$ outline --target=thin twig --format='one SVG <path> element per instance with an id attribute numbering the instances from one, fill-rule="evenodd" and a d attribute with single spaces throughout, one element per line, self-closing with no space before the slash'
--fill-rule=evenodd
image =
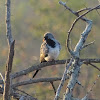
<path id="1" fill-rule="evenodd" d="M 95 40 L 94 41 L 84 45 L 83 46 L 82 48 L 86 48 L 88 46 L 92 44 L 94 44 Z"/>
<path id="2" fill-rule="evenodd" d="M 75 25 L 78 21 L 79 19 L 83 19 L 81 20 L 86 21 L 86 19 L 82 17 L 84 16 L 90 12 L 98 8 L 100 5 L 97 6 L 92 8 L 83 14 L 78 17 L 73 23 L 69 31 L 68 32 L 68 33 L 72 33 L 71 32 Z"/>
<path id="3" fill-rule="evenodd" d="M 32 96 L 24 91 L 17 88 L 14 88 L 14 89 L 27 95 L 32 97 Z"/>
<path id="4" fill-rule="evenodd" d="M 56 93 L 56 89 L 53 83 L 54 82 L 50 82 L 54 91 L 55 95 Z"/>
<path id="5" fill-rule="evenodd" d="M 97 15 L 98 14 L 100 17 L 100 14 L 96 8 Z"/>
<path id="6" fill-rule="evenodd" d="M 89 10 L 92 8 L 84 8 L 77 11 L 78 14 L 84 11 Z"/>
<path id="7" fill-rule="evenodd" d="M 40 70 L 36 70 L 36 71 L 33 76 L 32 78 L 36 78 L 35 77 L 39 71 Z"/>
<path id="8" fill-rule="evenodd" d="M 2 77 L 3 83 L 5 81 L 3 76 L 0 72 L 1 79 Z"/>
<path id="9" fill-rule="evenodd" d="M 99 68 L 95 65 L 91 63 L 88 64 L 92 66 L 95 68 L 100 71 L 100 68 Z"/>
<path id="10" fill-rule="evenodd" d="M 98 76 L 94 82 L 93 83 L 93 84 L 90 89 L 87 93 L 88 96 L 93 89 L 100 77 L 100 75 L 98 75 Z"/>

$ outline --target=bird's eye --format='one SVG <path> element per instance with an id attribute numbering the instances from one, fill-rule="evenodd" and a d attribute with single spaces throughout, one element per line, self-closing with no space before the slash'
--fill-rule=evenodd
<path id="1" fill-rule="evenodd" d="M 43 37 L 45 38 L 46 41 L 48 38 L 48 36 Z"/>

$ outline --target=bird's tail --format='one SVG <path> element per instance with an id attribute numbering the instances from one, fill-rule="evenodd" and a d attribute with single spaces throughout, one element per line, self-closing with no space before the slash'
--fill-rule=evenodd
<path id="1" fill-rule="evenodd" d="M 37 74 L 39 71 L 40 70 L 36 70 L 36 71 L 33 76 L 32 78 L 34 78 Z"/>

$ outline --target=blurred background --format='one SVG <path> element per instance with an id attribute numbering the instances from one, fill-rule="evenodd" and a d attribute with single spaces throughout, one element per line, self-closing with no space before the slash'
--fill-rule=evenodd
<path id="1" fill-rule="evenodd" d="M 70 56 L 66 48 L 66 43 L 67 33 L 73 22 L 76 17 L 59 4 L 59 0 L 11 0 L 11 21 L 12 33 L 13 37 L 15 40 L 15 54 L 13 64 L 13 73 L 27 68 L 33 65 L 35 65 L 39 64 L 39 60 L 40 46 L 41 45 L 44 33 L 48 32 L 52 32 L 58 41 L 61 43 L 62 47 L 61 52 L 58 58 L 59 59 L 63 59 L 70 58 Z M 81 58 L 100 58 L 100 16 L 97 12 L 96 10 L 95 10 L 85 16 L 86 17 L 92 20 L 93 20 L 93 24 L 91 32 L 88 37 L 86 43 L 87 43 L 91 42 L 95 40 L 95 43 L 87 48 L 83 49 L 81 53 Z M 80 72 L 79 80 L 85 88 L 80 87 L 82 86 L 77 85 L 74 90 L 74 96 L 77 97 L 82 98 L 89 90 L 93 84 L 97 77 L 100 73 L 99 71 L 89 65 L 88 66 L 84 65 L 83 65 L 81 69 L 81 74 Z M 3 75 L 4 77 L 5 68 L 8 55 L 8 46 L 6 36 L 5 14 L 5 2 L 4 0 L 0 0 L 0 71 Z M 40 100 L 53 100 L 55 94 L 51 86 L 51 84 L 47 83 L 37 83 L 39 84 L 34 84 L 21 87 L 18 88 L 26 91 L 26 92 Z M 47 77 L 61 77 L 64 71 L 64 65 L 59 65 L 57 66 L 53 66 L 45 68 L 44 68 L 40 71 L 36 77 L 36 78 Z M 69 7 L 76 11 L 83 8 L 88 7 L 93 7 L 99 4 L 98 0 L 63 0 Z M 76 25 L 73 30 L 71 36 L 72 48 L 74 49 L 75 46 L 79 39 L 80 35 L 85 28 L 86 23 L 80 20 Z M 93 99 L 100 99 L 100 79 L 99 79 L 96 84 L 93 90 L 89 96 Z M 24 76 L 14 81 L 18 81 L 27 80 L 27 79 L 32 77 L 33 73 L 33 72 L 29 74 L 28 73 L 28 77 Z M 66 81 L 64 86 L 61 92 L 61 96 L 62 98 L 64 91 L 65 93 L 67 82 L 69 81 Z M 56 89 L 58 86 L 59 82 L 55 82 L 54 81 Z M 2 95 L 0 95 L 0 100 L 2 100 Z M 95 64 L 99 67 L 100 67 L 100 64 Z M 97 11 L 100 13 L 100 10 Z"/>

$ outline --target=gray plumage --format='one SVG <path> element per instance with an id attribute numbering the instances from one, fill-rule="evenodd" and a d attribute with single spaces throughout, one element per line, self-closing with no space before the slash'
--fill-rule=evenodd
<path id="1" fill-rule="evenodd" d="M 41 43 L 40 52 L 40 60 L 41 64 L 43 62 L 49 61 L 56 60 L 56 59 L 58 56 L 60 52 L 61 48 L 61 47 L 60 43 L 56 40 L 52 34 L 53 33 L 49 33 L 49 32 L 45 34 L 44 35 L 44 39 L 42 40 L 44 40 L 42 44 Z M 36 70 L 35 74 L 33 75 L 33 79 L 39 71 L 40 70 Z"/>
<path id="2" fill-rule="evenodd" d="M 48 33 L 44 34 L 44 41 L 41 46 L 40 51 L 40 62 L 49 61 L 56 60 L 56 59 L 58 56 L 60 52 L 61 47 L 60 43 L 56 40 L 52 34 L 53 33 Z"/>

